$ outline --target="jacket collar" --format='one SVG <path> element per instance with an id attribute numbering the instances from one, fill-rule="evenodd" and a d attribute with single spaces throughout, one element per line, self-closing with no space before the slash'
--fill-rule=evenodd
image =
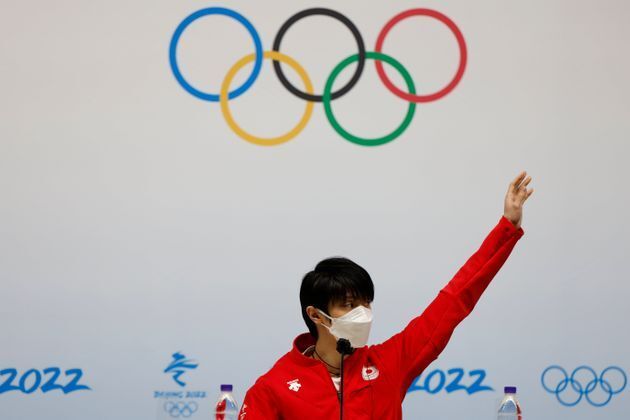
<path id="1" fill-rule="evenodd" d="M 316 344 L 316 340 L 309 332 L 298 335 L 294 340 L 292 349 L 289 353 L 290 358 L 296 363 L 306 366 L 316 366 L 321 363 L 317 360 L 304 355 L 303 352 L 309 347 Z M 356 349 L 353 354 L 344 359 L 344 363 L 348 366 L 352 365 L 357 360 L 362 360 L 368 347 L 361 347 L 363 348 Z"/>

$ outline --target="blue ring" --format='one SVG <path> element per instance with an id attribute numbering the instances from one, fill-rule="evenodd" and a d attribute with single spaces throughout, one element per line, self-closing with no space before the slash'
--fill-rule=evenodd
<path id="1" fill-rule="evenodd" d="M 592 368 L 588 366 L 583 365 L 574 369 L 571 375 L 571 380 L 572 386 L 576 392 L 580 392 L 575 387 L 573 384 L 576 383 L 574 380 L 577 373 L 582 370 L 585 370 L 589 372 L 593 375 L 594 379 L 586 384 L 586 388 L 582 391 L 586 394 L 590 393 L 597 387 L 598 381 L 598 376 Z M 581 390 L 581 383 L 580 388 Z"/>
<path id="2" fill-rule="evenodd" d="M 182 34 L 187 27 L 196 20 L 202 17 L 210 15 L 223 15 L 234 19 L 243 25 L 247 30 L 253 39 L 255 47 L 255 62 L 252 72 L 246 81 L 239 87 L 228 94 L 228 99 L 233 99 L 239 96 L 249 89 L 259 75 L 262 66 L 263 56 L 263 50 L 261 40 L 256 30 L 250 22 L 242 15 L 230 9 L 218 7 L 211 7 L 198 10 L 187 17 L 179 24 L 174 33 L 171 40 L 169 50 L 169 59 L 172 71 L 176 79 L 181 86 L 192 95 L 200 99 L 213 102 L 219 102 L 220 98 L 219 94 L 213 94 L 204 92 L 197 89 L 188 83 L 180 72 L 176 55 L 177 45 Z"/>
<path id="3" fill-rule="evenodd" d="M 551 365 L 553 366 L 550 366 L 544 370 L 541 376 L 541 382 L 543 387 L 546 391 L 550 393 L 561 392 L 568 386 L 568 379 L 569 377 L 565 369 L 560 366 L 556 365 Z M 553 369 L 559 370 L 564 374 L 565 378 L 565 379 L 560 382 L 561 383 L 565 382 L 564 388 L 560 389 L 559 390 L 559 386 L 556 387 L 556 390 L 548 388 L 546 385 L 544 380 L 546 375 L 548 371 Z"/>
<path id="4" fill-rule="evenodd" d="M 602 383 L 602 388 L 603 386 L 602 380 L 604 383 L 603 378 L 603 377 L 607 371 L 612 370 L 616 370 L 620 372 L 624 380 L 623 384 L 618 390 L 614 391 L 613 392 L 611 387 L 610 389 L 610 384 L 608 384 L 609 388 L 609 392 L 613 394 L 614 395 L 619 393 L 625 389 L 627 385 L 627 377 L 624 371 L 620 368 L 616 366 L 609 366 L 609 367 L 603 370 L 600 376 L 600 383 Z"/>
<path id="5" fill-rule="evenodd" d="M 610 390 L 610 384 L 605 381 L 602 381 L 600 378 L 599 382 L 604 390 L 608 395 L 607 399 L 600 403 L 595 402 L 591 399 L 589 395 L 591 393 L 585 393 L 585 396 L 587 400 L 592 406 L 597 407 L 602 407 L 608 404 L 611 400 L 614 394 L 611 392 L 607 391 L 604 387 L 604 383 L 606 383 Z M 596 384 L 597 386 L 597 381 Z"/>
<path id="6" fill-rule="evenodd" d="M 561 404 L 567 407 L 572 407 L 578 404 L 581 400 L 584 395 L 585 395 L 582 389 L 581 384 L 577 382 L 572 378 L 568 378 L 560 382 L 555 391 L 556 398 Z M 563 382 L 570 382 L 572 387 L 579 395 L 575 401 L 570 403 L 562 400 L 560 396 L 560 388 Z M 579 386 L 579 390 L 576 390 L 575 385 Z M 566 390 L 566 385 L 562 388 Z"/>

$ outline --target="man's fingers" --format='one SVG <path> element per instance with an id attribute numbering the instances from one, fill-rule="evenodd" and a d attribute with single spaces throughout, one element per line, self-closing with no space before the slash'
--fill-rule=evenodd
<path id="1" fill-rule="evenodd" d="M 526 201 L 533 192 L 534 189 L 533 188 L 528 190 L 527 188 L 522 188 L 524 189 L 519 190 L 519 194 L 517 196 L 519 201 L 521 205 Z"/>
<path id="2" fill-rule="evenodd" d="M 517 176 L 512 182 L 512 184 L 516 186 L 517 185 L 519 184 L 522 178 L 526 175 L 526 171 L 521 171 Z"/>
<path id="3" fill-rule="evenodd" d="M 522 188 L 526 190 L 524 191 L 527 191 L 526 187 L 531 181 L 531 176 L 527 176 L 518 187 L 519 191 Z"/>
<path id="4" fill-rule="evenodd" d="M 526 175 L 526 171 L 522 171 L 512 182 L 510 185 L 509 190 L 512 191 L 517 189 L 517 187 L 525 176 Z"/>

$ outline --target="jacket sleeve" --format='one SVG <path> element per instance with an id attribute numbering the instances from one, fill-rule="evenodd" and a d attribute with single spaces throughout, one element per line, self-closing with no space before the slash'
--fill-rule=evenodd
<path id="1" fill-rule="evenodd" d="M 238 417 L 239 420 L 272 420 L 280 418 L 275 402 L 272 395 L 269 391 L 263 380 L 260 377 L 255 384 L 249 389 L 246 395 Z"/>
<path id="2" fill-rule="evenodd" d="M 422 314 L 411 321 L 404 330 L 381 344 L 373 346 L 373 350 L 386 368 L 398 373 L 402 384 L 401 392 L 403 396 L 413 381 L 444 349 L 457 325 L 469 314 L 490 282 L 507 259 L 516 243 L 524 233 L 522 228 L 517 228 L 503 215 L 498 223 L 483 241 L 479 249 L 470 257 Z"/>

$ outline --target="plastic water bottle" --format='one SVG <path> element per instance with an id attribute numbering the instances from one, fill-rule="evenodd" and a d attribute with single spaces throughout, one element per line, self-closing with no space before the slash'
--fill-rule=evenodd
<path id="1" fill-rule="evenodd" d="M 505 387 L 504 389 L 505 395 L 500 405 L 498 412 L 498 420 L 522 420 L 522 413 L 521 408 L 517 399 L 516 400 L 516 395 L 517 387 Z"/>
<path id="2" fill-rule="evenodd" d="M 220 390 L 221 388 L 221 393 L 217 402 L 215 410 L 215 420 L 237 420 L 239 410 L 238 405 L 232 393 L 234 387 L 230 384 L 222 384 Z"/>

